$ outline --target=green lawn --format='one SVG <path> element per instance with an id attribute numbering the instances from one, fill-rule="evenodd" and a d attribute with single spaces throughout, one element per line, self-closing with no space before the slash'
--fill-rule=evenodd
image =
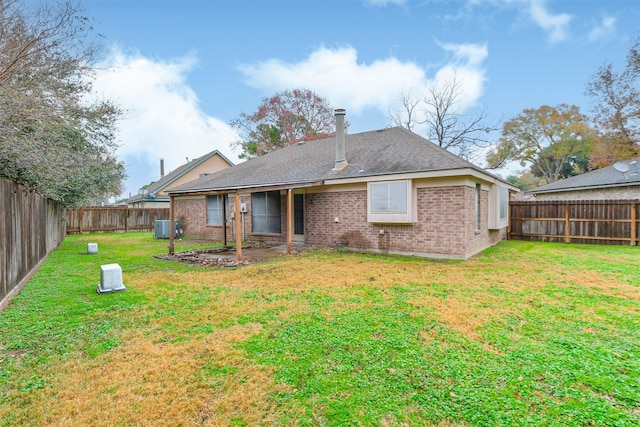
<path id="1" fill-rule="evenodd" d="M 27 286 L 0 317 L 0 425 L 199 425 L 404 426 L 640 426 L 640 248 L 506 241 L 467 261 L 440 261 L 406 257 L 378 256 L 320 250 L 236 268 L 216 269 L 157 259 L 153 255 L 167 252 L 167 240 L 154 240 L 151 233 L 70 236 L 48 259 Z M 101 264 L 119 263 L 123 269 L 126 292 L 97 295 Z M 99 243 L 98 255 L 85 255 L 89 241 Z M 178 244 L 176 251 L 204 247 Z"/>

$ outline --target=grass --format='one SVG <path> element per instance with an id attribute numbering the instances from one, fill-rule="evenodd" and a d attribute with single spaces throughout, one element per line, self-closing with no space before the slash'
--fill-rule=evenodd
<path id="1" fill-rule="evenodd" d="M 150 233 L 69 236 L 44 264 L 24 290 L 0 316 L 0 425 L 259 425 L 342 426 L 346 425 L 507 426 L 638 426 L 640 422 L 640 253 L 638 248 L 505 241 L 468 261 L 438 261 L 405 257 L 362 255 L 321 250 L 234 269 L 214 269 L 156 259 L 152 255 L 166 252 L 167 241 L 154 240 Z M 100 265 L 116 262 L 122 266 L 126 292 L 97 296 Z M 88 241 L 99 243 L 99 255 L 85 255 Z M 176 250 L 196 249 L 203 245 L 183 245 Z"/>

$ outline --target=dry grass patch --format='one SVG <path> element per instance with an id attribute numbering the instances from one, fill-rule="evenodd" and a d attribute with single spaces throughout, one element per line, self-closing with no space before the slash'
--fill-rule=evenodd
<path id="1" fill-rule="evenodd" d="M 232 269 L 212 269 L 152 259 L 161 243 L 124 236 L 99 236 L 102 257 L 77 257 L 90 237 L 69 237 L 0 322 L 0 425 L 386 425 L 464 426 L 469 425 L 636 425 L 640 377 L 637 350 L 640 310 L 638 303 L 637 256 L 623 248 L 610 254 L 566 246 L 509 242 L 465 262 L 362 255 L 321 250 Z M 92 273 L 101 262 L 122 259 L 127 292 L 97 297 Z"/>
<path id="2" fill-rule="evenodd" d="M 287 388 L 282 385 L 275 385 L 271 368 L 250 364 L 233 345 L 261 331 L 260 325 L 249 324 L 216 331 L 203 340 L 168 343 L 155 343 L 138 333 L 130 333 L 123 337 L 124 344 L 117 349 L 92 360 L 80 358 L 69 361 L 59 368 L 53 392 L 38 402 L 42 420 L 47 424 L 64 425 L 228 425 L 236 418 L 250 424 L 271 420 L 273 410 L 269 395 Z"/>

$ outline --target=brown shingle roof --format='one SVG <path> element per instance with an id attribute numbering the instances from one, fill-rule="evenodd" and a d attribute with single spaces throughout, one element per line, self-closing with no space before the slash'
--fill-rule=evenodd
<path id="1" fill-rule="evenodd" d="M 539 187 L 528 192 L 533 194 L 583 190 L 588 189 L 621 186 L 636 186 L 640 185 L 640 175 L 638 172 L 638 162 L 640 162 L 640 158 L 627 162 L 630 166 L 629 171 L 623 173 L 618 171 L 612 166 L 607 167 L 572 177 Z"/>
<path id="2" fill-rule="evenodd" d="M 214 150 L 202 156 L 192 160 L 180 166 L 174 170 L 160 178 L 159 180 L 152 183 L 144 190 L 146 190 L 145 194 L 137 194 L 124 201 L 130 203 L 146 200 L 154 200 L 148 195 L 152 194 L 156 194 L 164 190 L 173 182 L 205 161 L 214 156 L 218 155 L 232 167 L 233 163 L 227 159 L 224 155 L 217 150 Z M 165 196 L 164 198 L 160 198 L 159 200 L 170 200 Z"/>
<path id="3" fill-rule="evenodd" d="M 326 180 L 429 171 L 450 170 L 471 168 L 493 177 L 482 169 L 439 147 L 422 137 L 402 127 L 395 127 L 381 130 L 360 133 L 346 136 L 346 157 L 349 165 L 341 171 L 332 171 L 335 160 L 335 137 L 325 138 L 287 147 L 171 189 L 168 193 L 175 194 L 202 191 L 222 191 L 240 188 L 321 182 Z"/>

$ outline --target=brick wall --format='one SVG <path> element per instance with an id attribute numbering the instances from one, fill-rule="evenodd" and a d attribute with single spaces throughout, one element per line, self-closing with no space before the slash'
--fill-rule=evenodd
<path id="1" fill-rule="evenodd" d="M 417 223 L 407 225 L 373 224 L 367 222 L 367 199 L 366 190 L 356 191 L 308 194 L 305 200 L 306 242 L 311 244 L 346 247 L 357 249 L 371 249 L 384 252 L 414 253 L 457 258 L 466 258 L 501 240 L 506 234 L 505 230 L 491 232 L 487 229 L 488 219 L 488 191 L 481 191 L 481 231 L 475 231 L 475 189 L 467 186 L 453 186 L 455 187 L 417 188 Z"/>
<path id="2" fill-rule="evenodd" d="M 488 214 L 489 192 L 482 190 L 480 193 L 480 225 L 479 230 L 475 228 L 475 209 L 466 209 L 467 215 L 468 213 L 465 243 L 466 241 L 465 259 L 487 248 L 496 244 L 500 241 L 505 239 L 507 235 L 507 229 L 493 230 L 488 229 L 489 218 Z M 465 206 L 474 207 L 475 199 L 475 189 L 467 187 L 465 191 Z"/>
<path id="3" fill-rule="evenodd" d="M 174 213 L 175 218 L 179 220 L 180 226 L 184 233 L 185 237 L 189 238 L 208 239 L 216 241 L 222 241 L 223 237 L 223 229 L 221 225 L 206 225 L 206 196 L 201 197 L 179 197 L 175 198 Z M 242 214 L 243 218 L 241 225 L 244 229 L 244 241 L 261 241 L 269 243 L 282 243 L 286 242 L 286 228 L 287 224 L 286 215 L 282 215 L 281 234 L 252 234 L 251 205 L 251 195 L 246 196 L 241 196 L 240 201 L 246 204 L 248 209 L 247 213 Z M 234 219 L 235 209 L 235 200 L 233 194 L 229 198 L 229 217 L 227 223 L 227 238 L 230 243 L 235 242 L 235 235 L 236 224 Z M 281 196 L 281 212 L 286 213 L 286 196 Z"/>
<path id="4" fill-rule="evenodd" d="M 376 224 L 367 222 L 367 190 L 335 192 L 307 193 L 305 197 L 305 242 L 309 244 L 398 253 L 413 253 L 437 257 L 466 258 L 502 240 L 506 235 L 506 230 L 488 230 L 488 191 L 481 191 L 480 230 L 475 229 L 475 189 L 465 185 L 443 187 L 421 188 L 416 189 L 417 205 L 416 222 L 412 224 Z M 185 236 L 218 240 L 222 240 L 222 227 L 206 225 L 206 199 L 202 198 L 175 198 L 175 214 L 185 232 Z M 280 234 L 251 234 L 251 196 L 243 196 L 240 201 L 247 204 L 249 212 L 244 214 L 245 241 L 259 240 L 274 243 L 286 243 L 287 221 L 286 215 L 287 201 L 286 195 L 281 195 L 282 226 Z M 230 222 L 227 235 L 230 242 L 235 240 L 235 221 Z M 235 212 L 234 200 L 230 197 L 230 211 Z"/>
<path id="5" fill-rule="evenodd" d="M 206 196 L 201 197 L 179 197 L 174 199 L 174 213 L 175 219 L 179 220 L 179 226 L 183 231 L 184 237 L 191 238 L 205 239 L 217 241 L 222 241 L 223 237 L 223 230 L 222 226 L 206 225 Z M 235 236 L 234 232 L 235 228 L 230 218 L 227 225 L 227 237 L 228 241 L 235 241 Z M 230 198 L 230 212 L 234 212 L 233 198 Z"/>

